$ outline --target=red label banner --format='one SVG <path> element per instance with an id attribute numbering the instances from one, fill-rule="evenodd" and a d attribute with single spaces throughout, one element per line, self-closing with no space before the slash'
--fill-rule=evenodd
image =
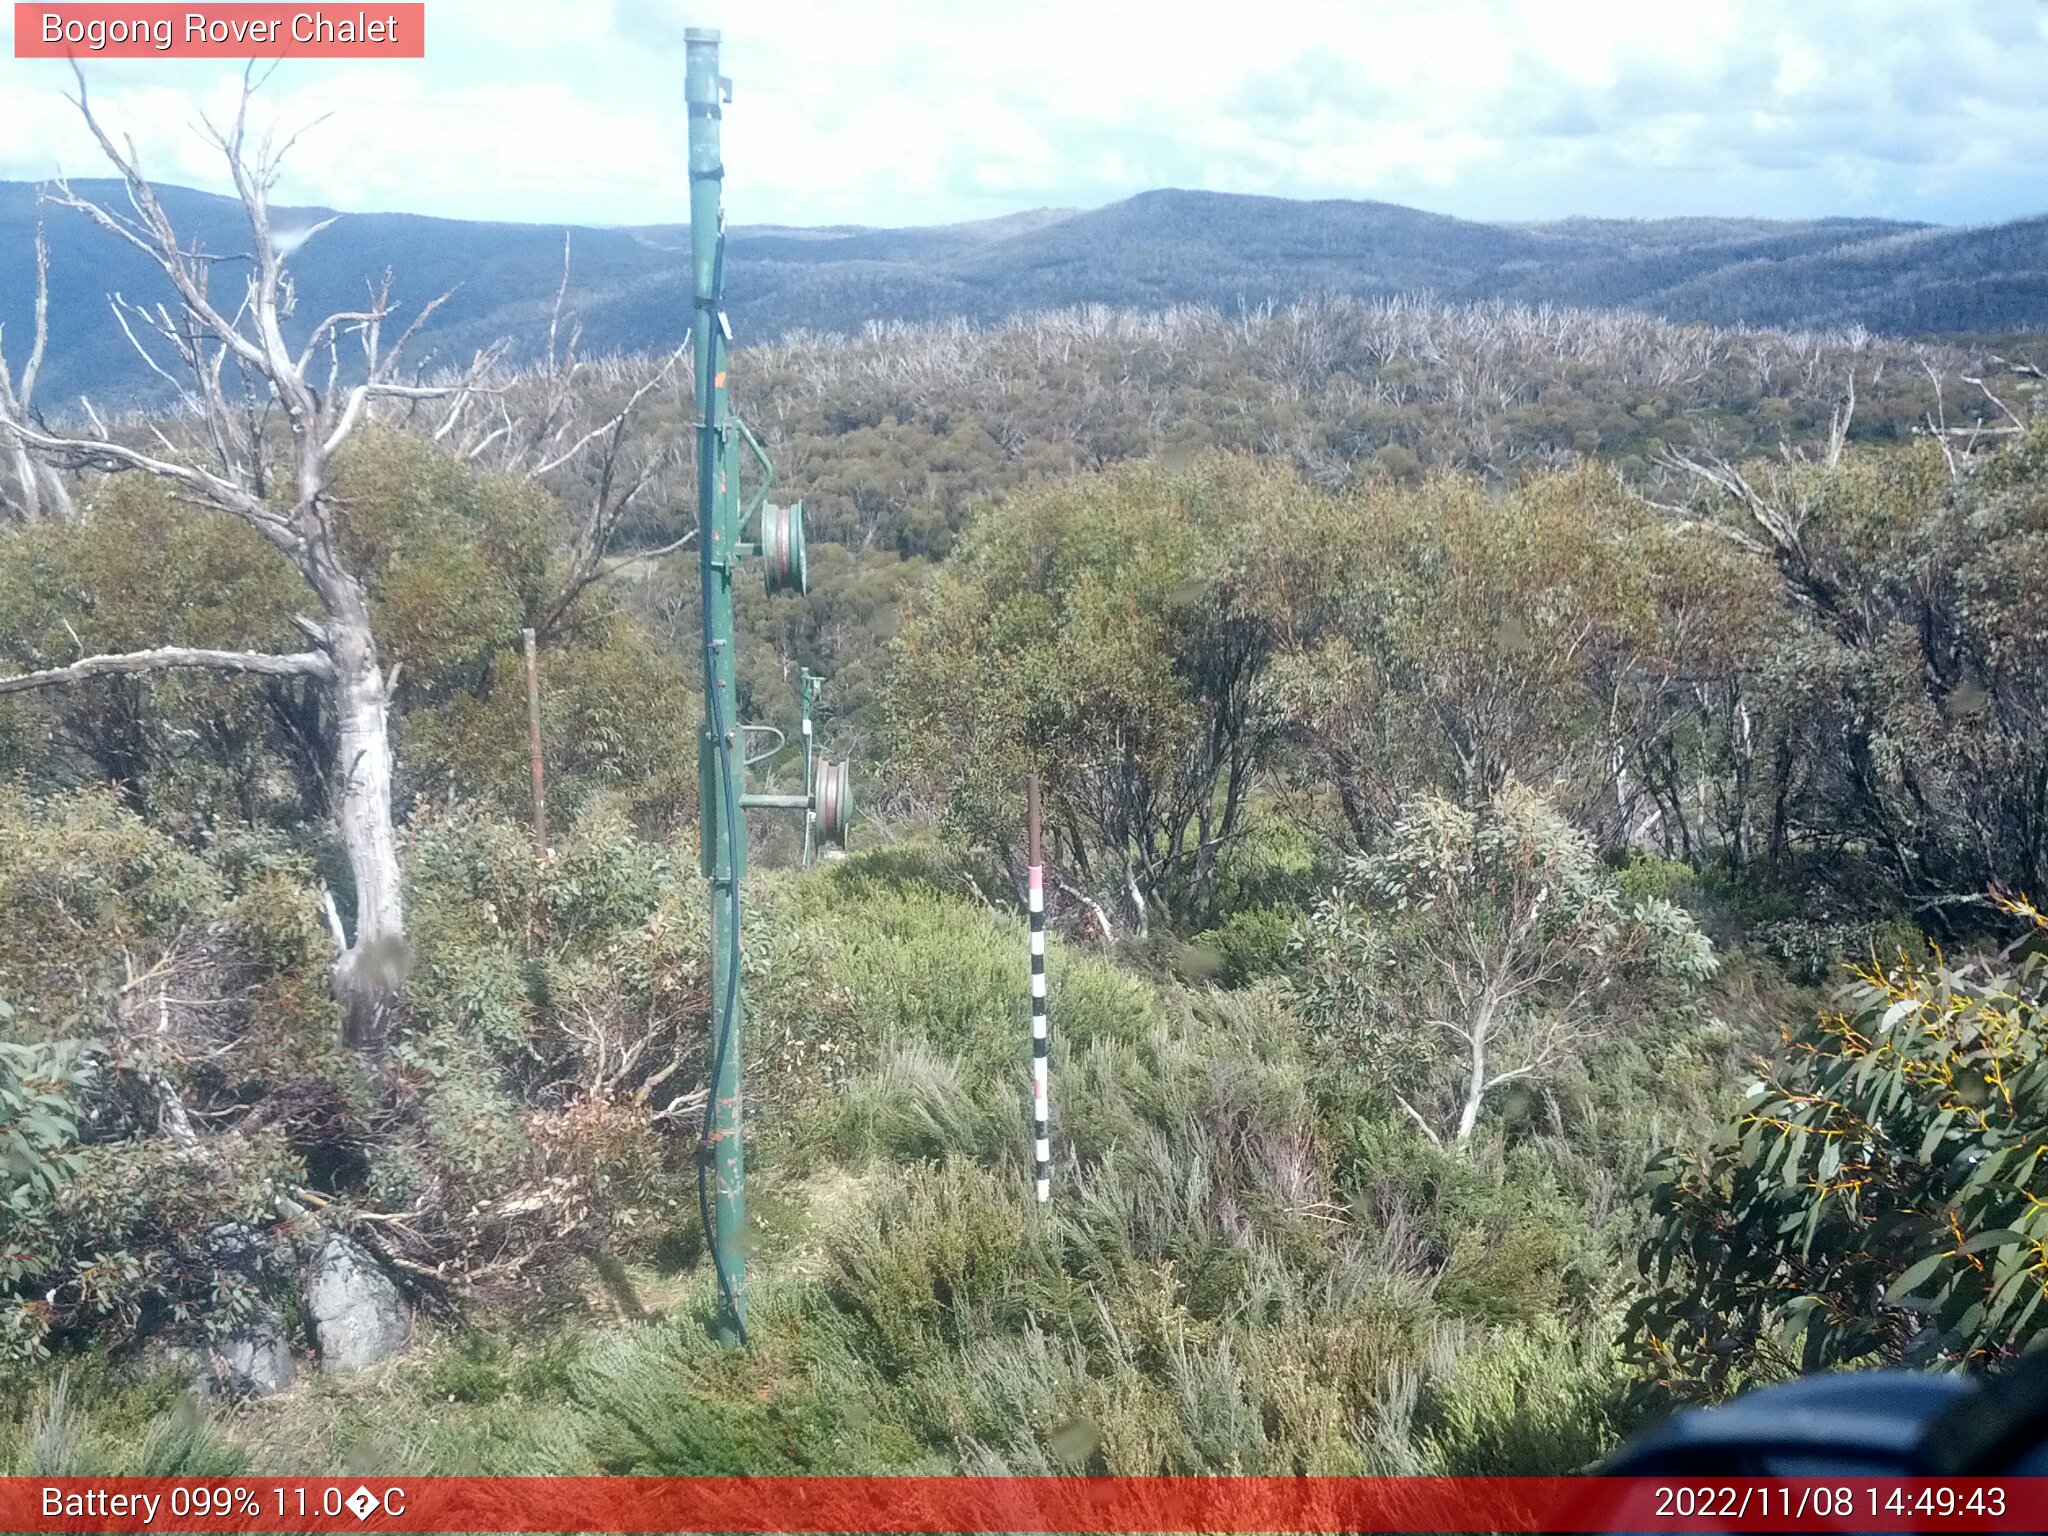
<path id="1" fill-rule="evenodd" d="M 102 3 L 14 4 L 14 37 L 16 58 L 163 58 L 339 57 L 420 59 L 425 51 L 425 5 L 418 2 L 333 4 L 217 3 L 191 5 Z"/>
<path id="2" fill-rule="evenodd" d="M 0 1529 L 16 1532 L 885 1532 L 894 1533 L 1381 1532 L 2048 1531 L 2048 1479 L 1560 1479 L 777 1477 L 755 1478 L 248 1478 L 232 1480 L 0 1478 Z"/>

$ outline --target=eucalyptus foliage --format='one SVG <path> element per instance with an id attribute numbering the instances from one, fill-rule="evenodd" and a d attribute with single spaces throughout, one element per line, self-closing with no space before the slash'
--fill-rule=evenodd
<path id="1" fill-rule="evenodd" d="M 1837 1004 L 1789 1040 L 1784 1055 L 1750 1086 L 1743 1107 L 1704 1155 L 1664 1154 L 1654 1169 L 1654 1223 L 1642 1254 L 1651 1289 L 1632 1311 L 1635 1355 L 1668 1381 L 1708 1391 L 1784 1372 L 1887 1363 L 1948 1367 L 1989 1364 L 2018 1353 L 2048 1320 L 2048 1210 L 2040 1172 L 2048 1131 L 2048 960 L 2037 950 L 2012 967 L 1899 960 L 1865 967 Z M 2006 910 L 2048 934 L 2048 921 L 2028 903 L 2005 901 Z"/>
<path id="2" fill-rule="evenodd" d="M 0 1360 L 43 1353 L 43 1311 L 9 1298 L 14 1288 L 45 1273 L 52 1260 L 57 1198 L 83 1167 L 84 1154 L 78 1143 L 79 1094 L 95 1076 L 93 1059 L 75 1042 L 33 1044 L 0 1039 Z M 0 1001 L 0 1027 L 10 1026 L 14 1017 L 12 1007 Z"/>

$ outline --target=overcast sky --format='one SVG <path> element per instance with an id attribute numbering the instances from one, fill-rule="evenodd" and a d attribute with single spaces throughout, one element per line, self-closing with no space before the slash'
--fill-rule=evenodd
<path id="1" fill-rule="evenodd" d="M 1036 206 L 1094 206 L 1155 186 L 1395 201 L 1467 217 L 1861 214 L 1971 223 L 2048 212 L 2048 0 L 995 0 L 429 0 L 426 61 L 286 63 L 264 106 L 289 127 L 331 113 L 293 152 L 284 191 L 292 201 L 468 217 L 607 224 L 685 219 L 682 25 L 720 26 L 737 96 L 726 117 L 729 214 L 735 222 L 910 224 L 980 217 Z M 231 100 L 235 65 L 117 61 L 88 66 L 94 92 L 160 178 L 217 187 L 215 167 L 191 129 L 195 105 Z M 63 99 L 65 65 L 0 57 L 0 179 L 92 172 L 96 161 Z"/>

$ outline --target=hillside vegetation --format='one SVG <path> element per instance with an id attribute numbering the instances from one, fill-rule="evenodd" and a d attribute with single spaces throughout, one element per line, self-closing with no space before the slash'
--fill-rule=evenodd
<path id="1" fill-rule="evenodd" d="M 0 693 L 0 1389 L 0 1471 L 1557 1473 L 1584 1465 L 1669 1406 L 1805 1369 L 1896 1362 L 1981 1370 L 2024 1348 L 2042 1320 L 2043 979 L 2030 894 L 2048 886 L 2048 448 L 2026 356 L 1840 334 L 1724 331 L 1591 311 L 1338 299 L 1247 313 L 1065 311 L 994 326 L 891 327 L 740 353 L 741 401 L 821 539 L 808 598 L 741 593 L 743 707 L 787 727 L 799 667 L 828 672 L 827 740 L 854 749 L 864 815 L 852 856 L 798 871 L 786 826 L 758 828 L 747 927 L 750 1347 L 717 1346 L 692 1166 L 709 1034 L 706 894 L 695 865 L 695 560 L 591 561 L 593 458 L 537 470 L 521 448 L 624 419 L 647 494 L 605 514 L 599 553 L 668 543 L 691 482 L 681 383 L 641 358 L 502 377 L 493 409 L 437 442 L 390 411 L 334 462 L 336 523 L 388 658 L 408 955 L 386 1054 L 343 1043 L 325 907 L 349 888 L 332 816 L 329 695 L 305 678 L 177 673 Z M 194 508 L 145 478 L 77 475 L 68 513 L 0 523 L 0 676 L 158 645 L 292 647 L 305 596 L 287 559 L 239 519 Z M 409 1349 L 362 1374 L 315 1369 L 297 1275 L 334 1231 L 392 1276 L 417 1321 Z M 1031 1200 L 1020 778 L 1043 775 L 1049 832 L 1055 1196 Z M 522 626 L 539 628 L 553 848 L 527 827 Z M 222 1363 L 264 1329 L 294 1356 L 296 1384 L 243 1402 Z"/>
<path id="2" fill-rule="evenodd" d="M 743 341 L 772 342 L 799 330 L 852 336 L 871 323 L 962 320 L 985 325 L 1052 309 L 1096 304 L 1150 311 L 1193 304 L 1232 314 L 1319 296 L 1627 309 L 1676 322 L 1802 330 L 1862 328 L 1894 336 L 2036 332 L 2048 324 L 2048 226 L 2040 218 L 1963 230 L 1850 218 L 1788 221 L 1701 218 L 1496 226 L 1383 203 L 1158 190 L 1090 211 L 1046 210 L 969 224 L 907 229 L 734 227 L 728 265 L 734 331 Z M 482 223 L 361 211 L 343 216 L 293 257 L 306 317 L 352 306 L 388 267 L 417 300 L 450 292 L 431 339 L 439 362 L 458 367 L 478 348 L 516 336 L 527 362 L 544 350 L 548 314 L 571 246 L 570 290 L 590 355 L 667 351 L 688 324 L 687 231 L 671 226 L 566 229 L 545 223 Z M 46 397 L 72 411 L 81 393 L 105 406 L 163 396 L 162 381 L 140 365 L 107 311 L 107 295 L 148 289 L 148 261 L 66 210 L 50 208 L 53 324 L 66 345 L 51 357 Z M 35 186 L 0 182 L 0 325 L 17 338 L 30 328 Z M 164 206 L 200 249 L 229 255 L 247 248 L 247 224 L 233 199 L 165 187 Z M 277 209 L 281 230 L 309 229 L 332 209 Z M 84 196 L 121 199 L 114 183 L 78 181 Z"/>

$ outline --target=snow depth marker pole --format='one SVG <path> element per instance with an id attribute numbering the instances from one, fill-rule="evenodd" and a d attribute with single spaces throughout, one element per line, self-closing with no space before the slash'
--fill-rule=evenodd
<path id="1" fill-rule="evenodd" d="M 1049 1037 L 1045 967 L 1044 886 L 1041 854 L 1040 799 L 1038 775 L 1027 776 L 1027 838 L 1033 1104 L 1034 1114 L 1034 1152 L 1037 1201 L 1045 1204 L 1050 1198 L 1051 1160 L 1049 1129 Z"/>

